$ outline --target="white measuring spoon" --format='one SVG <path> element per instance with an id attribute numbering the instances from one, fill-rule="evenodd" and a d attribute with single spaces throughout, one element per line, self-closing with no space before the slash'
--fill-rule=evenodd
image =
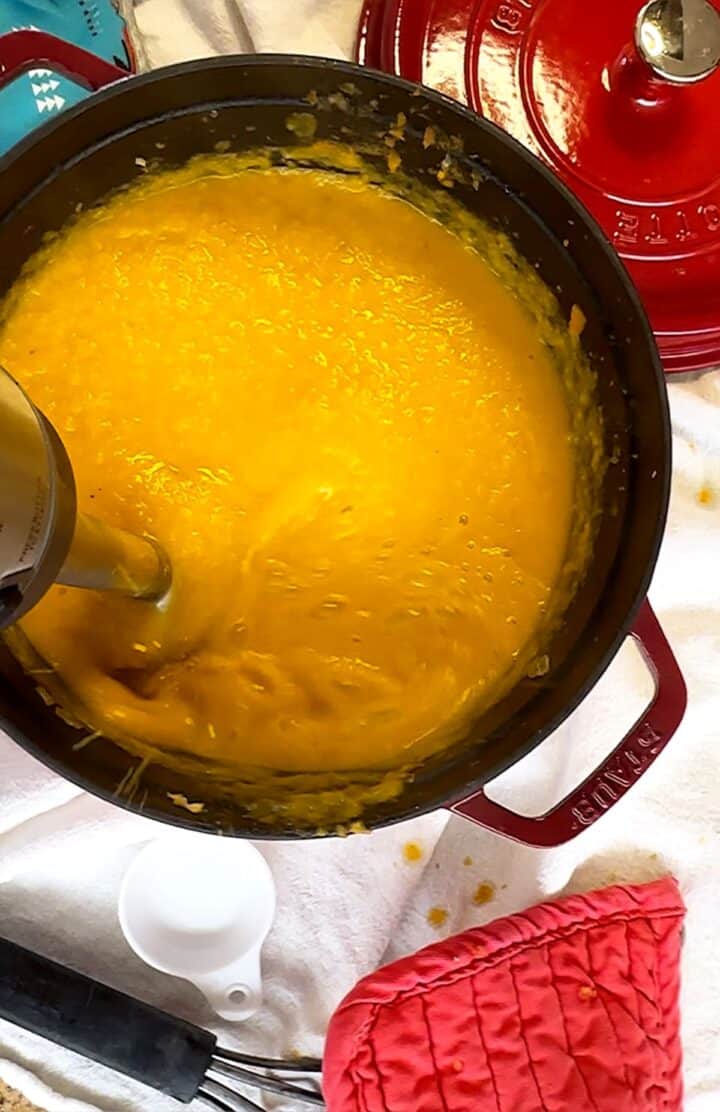
<path id="1" fill-rule="evenodd" d="M 275 916 L 276 898 L 272 874 L 262 855 L 249 842 L 186 832 L 176 832 L 153 841 L 138 853 L 126 872 L 120 891 L 118 912 L 121 928 L 130 947 L 148 964 L 157 970 L 189 980 L 202 992 L 212 1009 L 222 1018 L 239 1022 L 250 1018 L 262 1005 L 261 948 Z"/>

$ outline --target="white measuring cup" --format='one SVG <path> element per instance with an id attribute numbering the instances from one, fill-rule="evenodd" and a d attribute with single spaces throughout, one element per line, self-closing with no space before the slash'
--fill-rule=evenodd
<path id="1" fill-rule="evenodd" d="M 238 1021 L 249 1019 L 262 1005 L 261 948 L 275 917 L 276 897 L 272 874 L 263 856 L 249 842 L 178 831 L 153 841 L 141 850 L 128 868 L 121 887 L 118 910 L 120 924 L 129 946 L 148 964 L 157 970 L 189 980 L 202 992 L 211 1008 L 223 1019 Z"/>

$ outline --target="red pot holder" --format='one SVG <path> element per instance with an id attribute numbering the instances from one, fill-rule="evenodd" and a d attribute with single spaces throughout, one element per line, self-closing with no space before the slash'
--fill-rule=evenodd
<path id="1" fill-rule="evenodd" d="M 675 880 L 668 878 L 644 886 L 618 886 L 545 904 L 440 942 L 366 977 L 348 994 L 331 1021 L 324 1053 L 323 1088 L 329 1112 L 631 1112 L 681 1112 L 682 1087 L 678 997 L 680 945 L 684 909 Z"/>

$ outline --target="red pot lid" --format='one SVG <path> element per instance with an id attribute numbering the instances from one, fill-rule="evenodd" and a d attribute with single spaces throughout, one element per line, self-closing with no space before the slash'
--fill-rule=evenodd
<path id="1" fill-rule="evenodd" d="M 578 4 L 577 0 L 389 0 L 365 4 L 373 24 L 373 64 L 436 88 L 464 102 L 505 129 L 551 166 L 595 215 L 630 270 L 650 316 L 667 371 L 694 371 L 720 364 L 720 147 L 713 141 L 720 132 L 720 0 L 654 0 L 641 11 L 642 0 L 614 0 L 607 4 Z"/>

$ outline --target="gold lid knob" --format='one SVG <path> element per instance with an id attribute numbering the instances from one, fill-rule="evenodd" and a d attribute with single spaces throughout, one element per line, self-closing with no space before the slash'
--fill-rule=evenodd
<path id="1" fill-rule="evenodd" d="M 641 11 L 637 19 L 635 36 L 637 48 L 642 58 L 657 76 L 672 83 L 685 84 L 699 81 L 713 73 L 720 63 L 720 12 L 707 0 L 651 0 Z"/>

